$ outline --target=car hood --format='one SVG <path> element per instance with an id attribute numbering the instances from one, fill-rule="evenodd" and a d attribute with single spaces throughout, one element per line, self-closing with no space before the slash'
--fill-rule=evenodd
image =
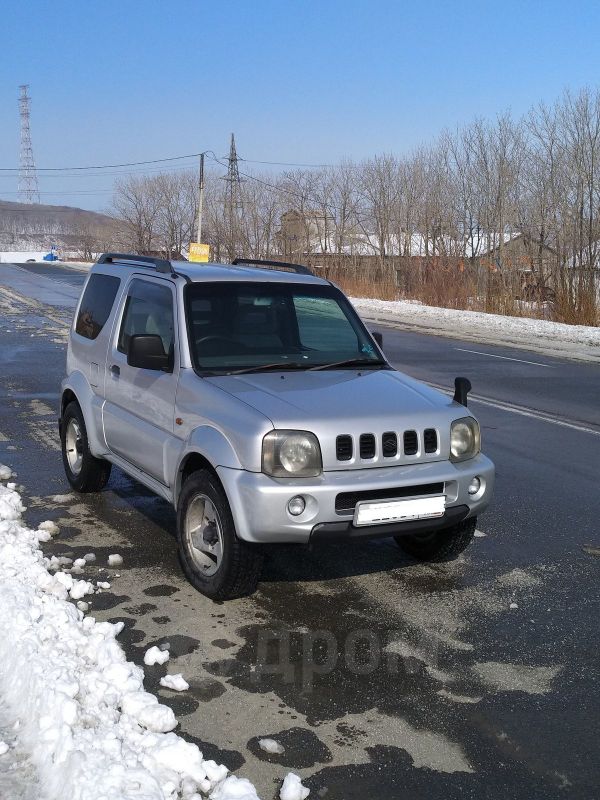
<path id="1" fill-rule="evenodd" d="M 336 370 L 328 371 L 277 372 L 234 376 L 217 376 L 206 379 L 213 384 L 268 417 L 276 429 L 306 430 L 316 434 L 320 443 L 324 470 L 362 469 L 448 459 L 449 454 L 451 421 L 469 413 L 449 397 L 395 370 Z M 360 437 L 368 433 L 375 441 L 376 456 L 363 459 L 358 456 Z M 344 460 L 337 453 L 337 436 L 351 436 L 353 443 L 353 458 Z M 390 432 L 396 433 L 399 444 L 397 454 L 392 457 L 385 456 L 382 447 L 383 440 Z M 417 453 L 406 454 L 403 449 L 403 433 L 417 434 L 419 444 Z M 437 445 L 435 452 L 424 452 L 424 431 L 435 428 Z"/>
<path id="2" fill-rule="evenodd" d="M 210 382 L 268 416 L 276 427 L 287 425 L 298 427 L 316 419 L 333 421 L 381 418 L 427 414 L 442 409 L 448 409 L 453 403 L 449 397 L 395 370 L 373 370 L 363 371 L 337 370 L 329 371 L 278 372 L 233 376 L 208 377 Z"/>

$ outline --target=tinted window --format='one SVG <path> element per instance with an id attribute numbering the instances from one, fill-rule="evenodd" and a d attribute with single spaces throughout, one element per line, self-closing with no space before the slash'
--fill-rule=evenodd
<path id="1" fill-rule="evenodd" d="M 349 324 L 346 316 L 338 302 L 331 298 L 300 295 L 294 295 L 293 299 L 301 344 L 306 348 L 317 350 L 324 349 L 325 341 L 328 348 L 342 352 L 350 352 L 357 347 L 357 334 Z"/>
<path id="2" fill-rule="evenodd" d="M 117 277 L 99 274 L 92 274 L 84 292 L 77 317 L 75 329 L 76 333 L 89 339 L 96 339 L 110 315 L 113 304 L 120 285 L 120 279 Z"/>
<path id="3" fill-rule="evenodd" d="M 375 351 L 370 338 L 352 307 L 340 291 L 331 286 L 284 283 L 240 282 L 208 283 L 189 284 L 185 290 L 187 323 L 192 354 L 196 369 L 211 372 L 230 372 L 239 369 L 258 369 L 266 365 L 288 366 L 292 369 L 306 369 L 352 359 L 376 366 L 382 363 Z"/>
<path id="4" fill-rule="evenodd" d="M 134 335 L 153 334 L 161 337 L 165 354 L 172 354 L 174 330 L 173 299 L 171 289 L 148 281 L 140 280 L 133 280 L 129 288 L 118 343 L 118 351 L 127 353 L 129 345 L 129 338 Z"/>

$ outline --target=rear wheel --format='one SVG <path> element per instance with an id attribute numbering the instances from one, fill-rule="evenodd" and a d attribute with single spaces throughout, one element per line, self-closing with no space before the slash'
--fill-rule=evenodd
<path id="1" fill-rule="evenodd" d="M 477 518 L 473 517 L 463 521 L 449 528 L 418 534 L 410 534 L 394 537 L 398 546 L 405 552 L 419 560 L 431 562 L 447 562 L 455 559 L 463 552 L 473 539 L 476 527 Z"/>
<path id="2" fill-rule="evenodd" d="M 85 423 L 81 410 L 77 402 L 73 401 L 66 406 L 62 417 L 61 430 L 61 445 L 64 468 L 68 481 L 75 490 L 82 493 L 97 492 L 104 488 L 110 477 L 111 465 L 108 461 L 94 457 L 90 451 Z"/>
<path id="3" fill-rule="evenodd" d="M 221 485 L 214 475 L 207 470 L 199 470 L 190 475 L 184 483 L 178 505 L 177 516 L 177 535 L 180 560 L 186 576 L 192 585 L 202 593 L 213 599 L 231 599 L 253 593 L 257 585 L 262 565 L 262 554 L 258 547 L 242 541 L 237 537 L 235 526 L 227 498 Z"/>

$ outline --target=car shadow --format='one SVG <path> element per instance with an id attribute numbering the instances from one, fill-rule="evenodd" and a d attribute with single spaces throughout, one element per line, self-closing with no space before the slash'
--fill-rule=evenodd
<path id="1" fill-rule="evenodd" d="M 264 562 L 260 582 L 264 584 L 325 581 L 381 573 L 418 567 L 419 563 L 401 551 L 392 538 L 372 539 L 310 545 L 296 544 L 261 544 L 264 556 Z M 170 504 L 115 467 L 108 489 L 125 505 L 140 514 L 172 540 L 174 557 L 176 545 L 176 513 Z M 428 565 L 434 574 L 447 572 L 445 565 Z M 153 550 L 153 557 L 157 559 L 164 558 L 163 549 L 157 546 Z M 169 542 L 163 539 L 163 544 L 169 546 Z M 169 568 L 173 564 L 169 558 Z"/>

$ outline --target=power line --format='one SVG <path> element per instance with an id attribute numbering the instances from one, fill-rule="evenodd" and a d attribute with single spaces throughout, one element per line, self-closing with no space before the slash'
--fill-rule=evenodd
<path id="1" fill-rule="evenodd" d="M 57 179 L 61 180 L 73 178 L 80 179 L 88 179 L 94 177 L 112 177 L 127 176 L 137 174 L 147 175 L 157 173 L 165 174 L 166 173 L 171 174 L 188 171 L 197 167 L 194 163 L 182 166 L 143 168 L 127 170 L 102 172 L 79 172 L 71 174 L 67 173 L 54 174 L 44 174 L 44 181 L 51 179 Z M 7 179 L 14 180 L 14 174 L 0 174 L 0 179 Z"/>
<path id="2" fill-rule="evenodd" d="M 50 172 L 80 171 L 98 169 L 114 169 L 135 166 L 141 166 L 151 164 L 164 163 L 178 160 L 198 158 L 202 153 L 195 153 L 186 155 L 144 161 L 132 162 L 117 164 L 83 166 L 48 168 L 37 168 L 37 171 Z M 18 172 L 18 168 L 0 168 L 0 172 Z"/>
<path id="3" fill-rule="evenodd" d="M 190 159 L 197 159 L 202 153 L 194 153 L 192 154 L 133 162 L 127 162 L 119 164 L 92 165 L 84 166 L 58 167 L 38 167 L 37 172 L 61 172 L 94 170 L 115 169 L 164 163 L 181 160 Z M 331 164 L 316 164 L 289 162 L 266 161 L 242 158 L 238 156 L 238 160 L 243 162 L 276 166 L 304 167 L 309 168 L 320 168 L 331 167 Z M 0 172 L 19 172 L 18 168 L 0 168 Z M 213 151 L 203 151 L 207 154 Z"/>
<path id="4" fill-rule="evenodd" d="M 303 163 L 285 162 L 267 161 L 248 159 L 239 157 L 239 160 L 246 163 L 262 164 L 266 165 L 279 166 L 302 167 L 309 168 L 326 168 L 334 166 L 330 164 L 315 164 Z"/>

